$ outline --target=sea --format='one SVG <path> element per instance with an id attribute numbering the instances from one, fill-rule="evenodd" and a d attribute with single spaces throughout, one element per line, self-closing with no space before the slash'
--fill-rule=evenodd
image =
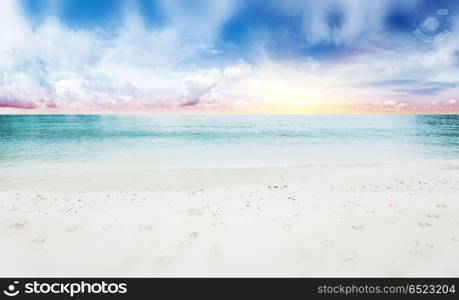
<path id="1" fill-rule="evenodd" d="M 187 115 L 0 115 L 0 174 L 15 171 L 24 172 L 58 170 L 75 170 L 83 168 L 130 168 L 137 169 L 237 167 L 242 166 L 277 166 L 334 163 L 371 163 L 425 161 L 450 161 L 459 160 L 459 115 Z"/>

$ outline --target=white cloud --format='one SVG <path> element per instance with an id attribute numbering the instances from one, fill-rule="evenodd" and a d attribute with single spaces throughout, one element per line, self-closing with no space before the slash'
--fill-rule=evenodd
<path id="1" fill-rule="evenodd" d="M 409 11 L 414 9 L 421 0 L 406 0 L 402 1 L 394 0 L 348 0 L 344 1 L 340 0 L 323 0 L 319 1 L 311 0 L 300 1 L 292 0 L 276 1 L 274 0 L 268 1 L 270 4 L 289 14 L 293 14 L 302 13 L 304 22 L 304 32 L 308 40 L 313 43 L 322 42 L 322 41 L 347 44 L 366 33 L 374 33 L 380 32 L 385 28 L 384 24 L 391 8 L 395 5 L 401 10 Z M 334 13 L 342 18 L 340 26 L 331 26 L 329 17 Z"/>
<path id="2" fill-rule="evenodd" d="M 361 103 L 374 102 L 373 106 L 400 110 L 409 108 L 413 100 L 400 91 L 365 84 L 369 82 L 404 78 L 454 83 L 459 76 L 457 68 L 457 52 L 459 48 L 459 21 L 447 40 L 437 44 L 420 47 L 415 39 L 387 35 L 381 31 L 384 14 L 391 2 L 382 0 L 368 1 L 358 0 L 342 1 L 332 0 L 299 2 L 295 1 L 275 2 L 279 9 L 289 10 L 304 9 L 305 33 L 311 41 L 333 41 L 337 43 L 349 43 L 368 31 L 374 33 L 355 49 L 356 55 L 330 63 L 306 59 L 297 59 L 292 62 L 272 61 L 266 55 L 255 66 L 239 60 L 232 65 L 206 68 L 195 66 L 180 68 L 181 64 L 194 59 L 198 55 L 212 51 L 220 28 L 239 4 L 237 0 L 202 0 L 195 13 L 187 14 L 186 0 L 162 1 L 169 18 L 168 26 L 152 29 L 147 27 L 133 5 L 127 8 L 124 23 L 112 37 L 101 36 L 97 31 L 71 29 L 55 17 L 49 16 L 35 28 L 26 19 L 18 0 L 0 0 L 0 106 L 31 108 L 59 107 L 63 109 L 107 109 L 178 108 L 182 107 L 244 109 L 284 106 L 290 109 L 313 108 L 322 105 L 352 105 Z M 344 16 L 342 27 L 334 29 L 327 25 L 326 14 L 339 4 Z M 444 105 L 458 105 L 447 101 L 459 95 L 457 87 L 437 94 Z M 416 94 L 416 101 L 431 103 L 431 97 Z M 408 1 L 407 8 L 416 1 Z"/>

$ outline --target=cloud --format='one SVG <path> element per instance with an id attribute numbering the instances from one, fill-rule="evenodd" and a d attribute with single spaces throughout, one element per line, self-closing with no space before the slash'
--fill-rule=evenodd
<path id="1" fill-rule="evenodd" d="M 300 1 L 290 0 L 281 1 L 270 0 L 262 2 L 262 5 L 272 5 L 274 10 L 280 11 L 290 16 L 294 15 L 301 14 L 303 22 L 303 32 L 307 40 L 311 43 L 330 42 L 340 44 L 347 44 L 352 42 L 364 35 L 382 32 L 386 29 L 386 25 L 387 19 L 395 7 L 401 12 L 406 12 L 413 11 L 423 1 L 417 0 L 407 0 L 403 1 L 391 0 L 351 0 L 347 1 L 337 0 L 323 0 L 319 1 L 311 0 Z"/>
<path id="2" fill-rule="evenodd" d="M 23 101 L 19 101 L 15 99 L 10 98 L 7 96 L 1 96 L 0 99 L 0 108 L 9 108 L 28 109 L 34 109 L 38 107 L 33 103 L 24 103 Z"/>
<path id="3" fill-rule="evenodd" d="M 305 19 L 306 32 L 308 39 L 312 42 L 331 41 L 337 43 L 345 43 L 353 40 L 362 34 L 368 32 L 376 32 L 383 29 L 384 18 L 388 10 L 389 2 L 384 0 L 366 1 L 357 0 L 351 1 L 347 1 L 326 0 L 324 1 L 316 2 L 309 1 L 307 7 L 311 12 L 309 18 Z"/>
<path id="4" fill-rule="evenodd" d="M 365 83 L 366 85 L 370 85 L 383 88 L 387 90 L 404 95 L 437 95 L 442 92 L 450 90 L 459 86 L 459 81 L 456 82 L 452 81 L 448 82 L 434 81 L 430 81 L 422 79 L 396 79 L 394 80 L 387 80 L 379 81 L 372 83 Z"/>
<path id="5" fill-rule="evenodd" d="M 182 0 L 161 0 L 160 3 L 163 8 L 165 13 L 169 19 L 170 25 L 180 32 L 185 33 L 188 38 L 206 43 L 211 43 L 218 33 L 219 27 L 231 16 L 233 12 L 238 6 L 239 0 L 198 0 L 194 1 Z"/>
<path id="6" fill-rule="evenodd" d="M 37 25 L 32 23 L 17 0 L 1 0 L 0 8 L 0 107 L 6 108 L 72 111 L 176 110 L 187 109 L 214 111 L 281 112 L 295 112 L 363 110 L 403 111 L 439 108 L 451 110 L 458 106 L 455 100 L 458 93 L 458 79 L 459 21 L 452 22 L 448 39 L 429 45 L 408 34 L 389 32 L 385 26 L 386 18 L 394 2 L 382 0 L 368 1 L 359 0 L 347 1 L 330 0 L 318 1 L 270 1 L 262 2 L 274 12 L 282 14 L 288 19 L 300 15 L 302 28 L 298 29 L 307 45 L 334 44 L 345 56 L 320 59 L 306 51 L 302 54 L 272 58 L 262 37 L 256 57 L 248 60 L 237 54 L 230 59 L 217 60 L 226 55 L 224 49 L 217 48 L 222 28 L 245 3 L 237 0 L 198 0 L 191 8 L 188 0 L 159 1 L 167 19 L 164 25 L 155 27 L 147 26 L 132 1 L 127 1 L 121 25 L 109 32 L 99 29 L 82 29 L 72 28 L 56 15 L 47 15 Z M 413 9 L 420 1 L 405 1 L 403 9 Z M 282 40 L 281 31 L 272 31 L 279 35 L 270 38 Z"/>
<path id="7" fill-rule="evenodd" d="M 182 87 L 183 96 L 181 106 L 193 106 L 199 104 L 203 97 L 210 92 L 216 86 L 218 81 L 221 76 L 221 72 L 217 69 L 212 69 L 199 72 L 200 73 L 190 74 L 184 79 Z"/>

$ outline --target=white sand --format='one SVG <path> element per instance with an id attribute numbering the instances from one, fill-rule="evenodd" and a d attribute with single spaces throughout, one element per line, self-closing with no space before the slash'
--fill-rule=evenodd
<path id="1" fill-rule="evenodd" d="M 122 171 L 64 174 L 20 175 L 0 174 L 0 276 L 459 276 L 459 163 L 420 164 L 324 165 L 295 167 Z"/>

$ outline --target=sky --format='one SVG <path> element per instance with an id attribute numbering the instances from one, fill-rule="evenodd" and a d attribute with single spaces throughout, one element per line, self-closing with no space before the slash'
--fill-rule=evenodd
<path id="1" fill-rule="evenodd" d="M 159 0 L 117 0 L 105 1 L 83 0 L 0 0 L 0 113 L 171 113 L 180 112 L 203 113 L 277 113 L 281 114 L 324 113 L 459 113 L 459 1 L 453 0 Z"/>

